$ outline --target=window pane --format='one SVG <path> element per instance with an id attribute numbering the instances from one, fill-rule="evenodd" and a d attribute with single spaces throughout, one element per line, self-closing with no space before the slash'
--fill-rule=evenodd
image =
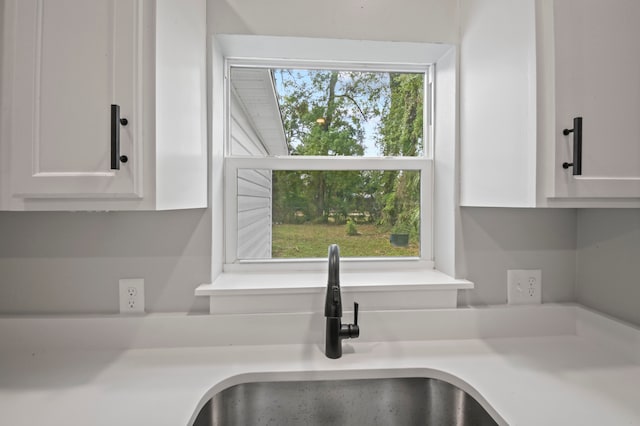
<path id="1" fill-rule="evenodd" d="M 231 67 L 231 154 L 258 156 L 282 155 L 325 156 L 424 156 L 424 73 L 376 72 L 329 70 L 279 69 Z"/>
<path id="2" fill-rule="evenodd" d="M 394 170 L 332 171 L 264 170 L 238 169 L 238 259 L 270 259 L 323 258 L 327 256 L 327 247 L 335 242 L 340 245 L 342 257 L 419 257 L 420 251 L 420 171 Z"/>

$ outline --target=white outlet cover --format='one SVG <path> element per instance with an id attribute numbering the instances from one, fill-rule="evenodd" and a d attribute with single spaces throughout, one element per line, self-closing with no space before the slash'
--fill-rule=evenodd
<path id="1" fill-rule="evenodd" d="M 507 291 L 508 304 L 541 304 L 541 270 L 538 269 L 534 270 L 507 270 Z"/>
<path id="2" fill-rule="evenodd" d="M 121 314 L 141 314 L 145 312 L 144 295 L 144 279 L 140 278 L 131 278 L 127 279 L 119 279 L 119 306 Z"/>

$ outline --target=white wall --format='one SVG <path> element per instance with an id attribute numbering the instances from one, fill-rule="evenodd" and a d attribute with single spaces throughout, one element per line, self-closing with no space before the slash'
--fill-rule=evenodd
<path id="1" fill-rule="evenodd" d="M 456 67 L 457 53 L 456 49 L 452 49 L 439 59 L 435 73 L 435 107 L 436 111 L 434 125 L 434 156 L 437 160 L 437 164 L 434 170 L 434 196 L 433 221 L 438 225 L 433 228 L 433 248 L 435 267 L 439 270 L 451 276 L 456 276 L 456 250 L 457 242 L 454 236 L 459 233 L 460 223 L 458 201 L 458 182 L 455 165 L 458 157 L 457 141 L 458 133 L 456 126 L 458 106 L 457 98 L 457 76 Z"/>
<path id="2" fill-rule="evenodd" d="M 223 103 L 219 98 L 219 93 L 224 93 L 224 59 L 221 48 L 214 37 L 207 37 L 208 59 L 208 110 L 210 114 L 208 122 L 208 132 L 210 159 L 209 175 L 210 199 L 209 207 L 211 218 L 211 227 L 207 236 L 211 245 L 211 257 L 210 264 L 211 272 L 209 278 L 209 283 L 222 272 L 222 265 L 224 261 L 224 245 L 222 239 L 212 242 L 212 229 L 224 229 L 223 217 L 224 207 L 224 187 L 223 183 L 224 169 L 224 147 L 222 143 L 212 143 L 212 141 L 222 141 L 224 137 L 224 129 L 225 117 Z"/>
<path id="3" fill-rule="evenodd" d="M 449 0 L 358 0 L 328 0 L 321 3 L 295 0 L 248 1 L 244 0 L 208 0 L 208 15 L 211 31 L 220 34 L 249 34 L 375 40 L 456 43 L 458 39 L 457 2 Z"/>
<path id="4" fill-rule="evenodd" d="M 5 43 L 0 43 L 0 138 L 6 137 L 8 128 L 7 124 L 8 118 L 8 114 L 4 112 L 7 107 L 7 101 L 6 94 L 10 91 L 4 86 L 7 85 L 5 78 L 6 72 L 5 68 L 3 47 Z M 0 144 L 0 208 L 4 208 L 4 204 L 8 201 L 3 198 L 3 194 L 9 194 L 8 175 L 8 167 L 10 154 L 4 144 Z M 5 8 L 4 0 L 0 0 L 0 40 L 4 40 L 7 36 L 4 34 L 6 25 L 4 24 Z"/>
<path id="5" fill-rule="evenodd" d="M 584 209 L 577 212 L 577 284 L 576 295 L 579 303 L 640 326 L 640 209 Z"/>

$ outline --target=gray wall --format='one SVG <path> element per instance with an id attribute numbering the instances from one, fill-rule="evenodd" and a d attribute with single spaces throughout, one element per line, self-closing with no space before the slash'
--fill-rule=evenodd
<path id="1" fill-rule="evenodd" d="M 208 311 L 208 303 L 200 298 L 196 300 L 193 295 L 195 286 L 210 280 L 211 254 L 211 217 L 208 210 L 195 210 L 156 212 L 112 212 L 90 213 L 55 212 L 0 212 L 0 313 L 113 313 L 118 311 L 118 279 L 144 277 L 146 307 L 148 312 L 181 312 Z"/>
<path id="2" fill-rule="evenodd" d="M 205 299 L 193 297 L 194 287 L 210 280 L 211 256 L 211 223 L 210 209 L 161 212 L 112 212 L 90 213 L 54 212 L 0 212 L 0 313 L 113 313 L 118 311 L 118 278 L 139 277 L 145 278 L 147 312 L 208 312 L 208 305 Z M 467 277 L 476 283 L 476 289 L 461 296 L 460 303 L 476 305 L 506 303 L 506 270 L 510 268 L 539 268 L 543 270 L 543 298 L 545 302 L 572 301 L 575 270 L 575 210 L 542 210 L 483 208 L 464 208 L 462 214 L 463 263 L 467 266 Z M 637 254 L 638 224 L 635 220 L 635 241 Z M 624 303 L 625 296 L 616 298 Z M 636 284 L 636 296 L 640 292 Z"/>
<path id="3" fill-rule="evenodd" d="M 579 303 L 640 326 L 640 209 L 585 209 L 578 211 L 577 222 L 578 233 L 577 238 L 577 279 L 576 298 Z"/>
<path id="4" fill-rule="evenodd" d="M 572 209 L 516 209 L 494 208 L 461 208 L 461 233 L 459 237 L 461 248 L 458 252 L 459 262 L 464 270 L 460 273 L 477 285 L 473 291 L 460 292 L 459 305 L 486 305 L 505 304 L 507 300 L 507 289 L 506 282 L 508 269 L 542 269 L 542 302 L 570 302 L 574 300 L 576 227 L 576 211 Z"/>

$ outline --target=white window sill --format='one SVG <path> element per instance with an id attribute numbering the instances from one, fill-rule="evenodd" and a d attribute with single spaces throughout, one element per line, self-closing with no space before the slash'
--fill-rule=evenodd
<path id="1" fill-rule="evenodd" d="M 203 284 L 195 289 L 195 296 L 205 296 L 210 298 L 210 312 L 215 314 L 254 313 L 322 312 L 324 308 L 324 301 L 327 279 L 327 271 L 255 272 L 224 272 L 211 284 Z M 457 291 L 463 289 L 474 289 L 474 284 L 470 281 L 454 278 L 433 269 L 417 269 L 413 270 L 390 270 L 369 272 L 357 271 L 341 271 L 340 277 L 344 310 L 349 311 L 354 301 L 359 302 L 361 310 L 393 310 L 439 308 L 455 308 L 457 304 Z"/>

